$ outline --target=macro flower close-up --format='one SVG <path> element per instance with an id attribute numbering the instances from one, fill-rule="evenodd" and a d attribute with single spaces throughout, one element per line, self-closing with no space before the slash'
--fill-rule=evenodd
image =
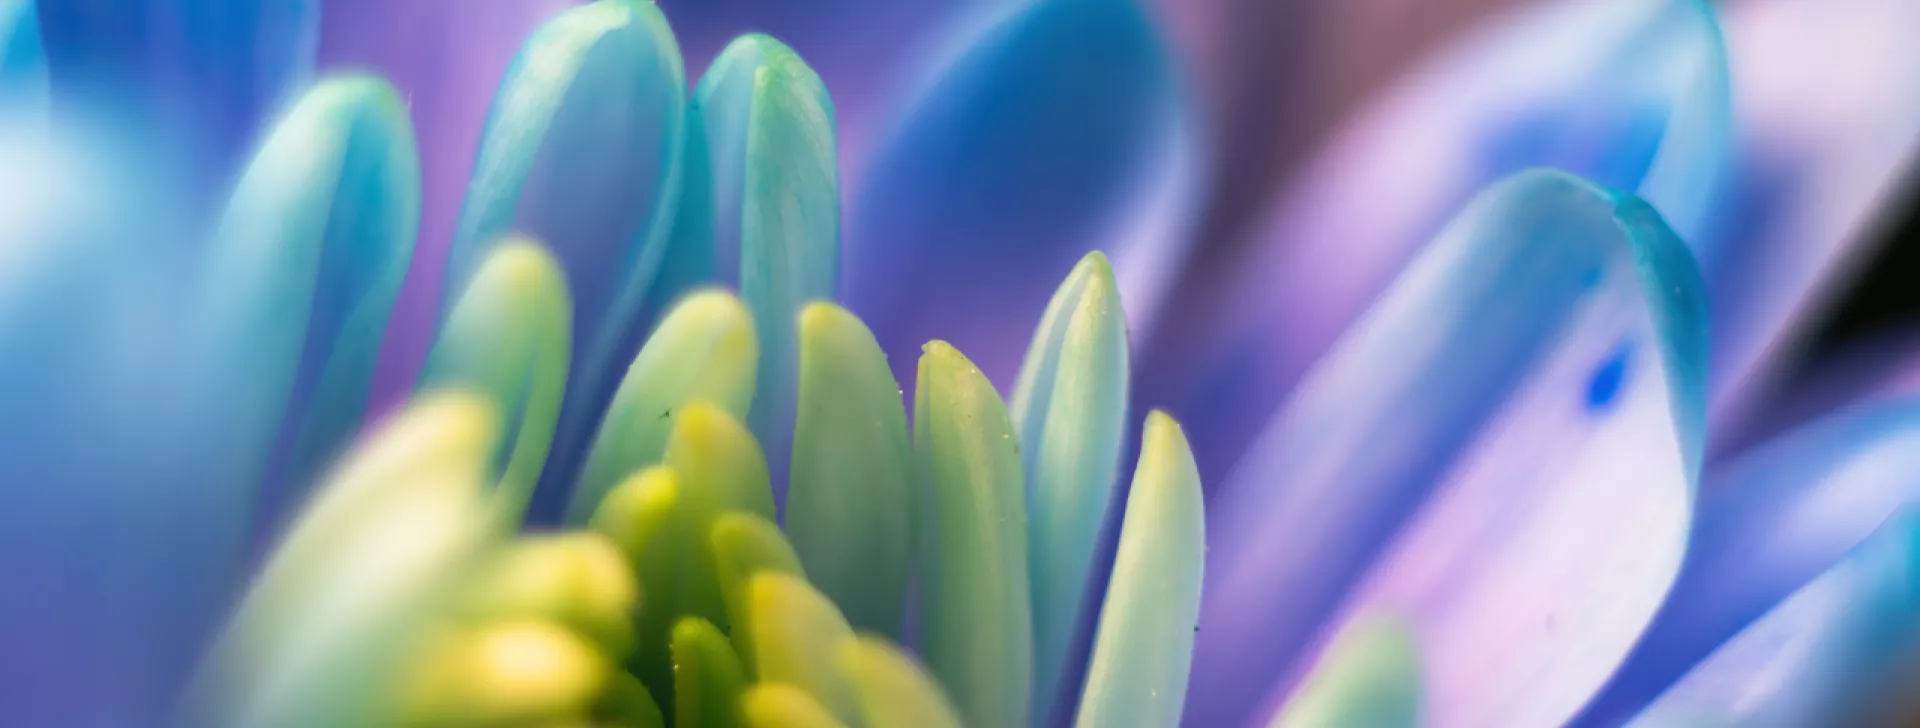
<path id="1" fill-rule="evenodd" d="M 1881 0 L 0 0 L 0 726 L 220 728 L 743 728 L 1897 726 L 1920 715 L 1920 406 L 1920 1 Z"/>

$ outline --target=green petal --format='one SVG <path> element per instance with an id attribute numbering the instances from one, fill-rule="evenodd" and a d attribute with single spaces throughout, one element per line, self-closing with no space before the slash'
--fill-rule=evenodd
<path id="1" fill-rule="evenodd" d="M 899 388 L 873 335 L 855 316 L 836 305 L 816 302 L 807 306 L 800 316 L 800 376 L 798 412 L 789 485 L 784 511 L 786 531 L 807 570 L 810 581 L 839 605 L 855 628 L 897 636 L 900 627 L 907 574 L 910 565 L 908 480 L 911 472 L 905 412 Z"/>
<path id="2" fill-rule="evenodd" d="M 410 684 L 402 714 L 407 725 L 440 726 L 521 725 L 537 721 L 560 720 L 587 713 L 600 701 L 614 680 L 616 669 L 594 646 L 568 630 L 548 622 L 524 619 L 503 621 L 461 631 L 442 638 L 424 652 L 426 657 L 415 682 Z"/>
<path id="3" fill-rule="evenodd" d="M 774 447 L 774 462 L 782 464 L 793 424 L 797 384 L 795 315 L 805 302 L 835 296 L 839 266 L 840 205 L 832 103 L 819 76 L 787 46 L 765 35 L 750 34 L 732 41 L 702 78 L 694 99 L 706 119 L 722 247 L 737 214 L 740 289 L 758 323 L 761 348 L 766 355 L 759 373 L 756 402 L 749 420 L 757 436 Z"/>
<path id="4" fill-rule="evenodd" d="M 1396 618 L 1374 617 L 1354 623 L 1339 635 L 1271 725 L 1275 728 L 1318 728 L 1322 726 L 1352 726 L 1356 728 L 1410 728 L 1419 724 L 1420 667 L 1415 638 L 1409 627 Z"/>
<path id="5" fill-rule="evenodd" d="M 1036 700 L 1034 722 L 1042 722 L 1058 690 L 1071 644 L 1076 634 L 1094 548 L 1116 484 L 1127 408 L 1128 347 L 1126 326 L 1114 277 L 1105 255 L 1096 251 L 1085 256 L 1054 295 L 1028 349 L 1010 408 L 1020 439 L 1029 517 L 1028 557 L 1033 604 Z"/>
<path id="6" fill-rule="evenodd" d="M 741 697 L 747 686 L 746 674 L 736 654 L 723 635 L 708 621 L 690 616 L 680 621 L 672 632 L 671 645 L 677 728 L 734 728 L 741 725 Z"/>
<path id="7" fill-rule="evenodd" d="M 373 696 L 386 695 L 433 617 L 444 613 L 464 579 L 490 552 L 504 520 L 482 500 L 483 472 L 496 434 L 495 419 L 482 398 L 451 393 L 420 400 L 354 454 L 307 508 L 264 569 L 197 681 L 188 707 L 193 724 L 314 728 L 366 724 L 391 707 Z"/>
<path id="8" fill-rule="evenodd" d="M 724 291 L 710 290 L 692 294 L 674 307 L 646 343 L 625 376 L 608 411 L 571 501 L 569 521 L 578 523 L 593 511 L 610 488 L 640 468 L 661 461 L 673 423 L 672 412 L 689 401 L 708 402 L 742 418 L 754 396 L 754 379 L 758 352 L 752 319 L 740 301 Z"/>
<path id="9" fill-rule="evenodd" d="M 360 428 L 382 338 L 409 261 L 418 226 L 420 199 L 418 155 L 407 112 L 397 92 L 384 81 L 364 75 L 324 80 L 305 93 L 268 136 L 238 182 L 206 254 L 205 278 L 198 283 L 207 339 L 198 346 L 209 359 L 204 387 L 240 412 L 232 430 L 214 435 L 222 448 L 205 456 L 225 458 L 246 481 L 306 486 Z M 304 491 L 276 495 L 268 507 L 299 504 Z"/>
<path id="10" fill-rule="evenodd" d="M 747 588 L 755 655 L 754 661 L 760 681 L 792 684 L 804 690 L 843 722 L 857 725 L 859 707 L 851 684 L 838 662 L 841 648 L 855 637 L 836 607 L 798 575 L 763 570 L 751 579 Z"/>
<path id="11" fill-rule="evenodd" d="M 1205 548 L 1205 530 L 1201 484 L 1191 450 L 1177 422 L 1157 410 L 1147 418 L 1141 453 L 1135 474 L 1076 723 L 1081 728 L 1141 725 L 1177 725 L 1181 716 L 1198 619 Z"/>
<path id="12" fill-rule="evenodd" d="M 1031 696 L 1032 634 L 1026 563 L 1026 522 L 1020 465 L 1008 415 L 997 393 L 972 363 L 945 342 L 928 343 L 920 360 L 914 425 L 917 476 L 926 491 L 930 516 L 925 520 L 922 648 L 932 671 L 950 691 L 963 717 L 973 726 L 1013 726 L 1026 724 Z"/>
<path id="13" fill-rule="evenodd" d="M 802 575 L 801 563 L 776 526 L 763 518 L 736 512 L 719 516 L 711 529 L 709 542 L 715 561 L 717 575 L 731 626 L 734 647 L 749 675 L 757 675 L 748 585 L 754 575 L 766 571 Z"/>
<path id="14" fill-rule="evenodd" d="M 531 241 L 513 241 L 494 248 L 454 307 L 430 354 L 421 379 L 421 390 L 458 387 L 488 394 L 506 419 L 498 462 L 503 463 L 499 486 L 507 508 L 516 513 L 522 511 L 544 465 L 565 390 L 571 338 L 570 304 L 563 275 L 546 251 Z"/>
<path id="15" fill-rule="evenodd" d="M 480 584 L 471 609 L 477 619 L 535 618 L 558 623 L 587 638 L 612 659 L 623 659 L 634 647 L 633 621 L 641 601 L 639 587 L 627 562 L 616 545 L 602 534 L 580 532 L 564 534 L 532 536 L 516 542 Z"/>
<path id="16" fill-rule="evenodd" d="M 673 472 L 664 466 L 655 466 L 637 473 L 614 489 L 601 503 L 591 520 L 594 529 L 610 538 L 620 549 L 631 565 L 640 565 L 642 556 L 653 550 L 679 498 L 679 487 Z"/>
<path id="17" fill-rule="evenodd" d="M 961 724 L 953 707 L 939 687 L 912 658 L 883 639 L 863 636 L 842 647 L 842 665 L 855 688 L 867 725 L 876 728 L 912 727 L 917 728 L 960 728 Z"/>
<path id="18" fill-rule="evenodd" d="M 780 683 L 762 683 L 748 690 L 743 699 L 743 707 L 746 723 L 751 728 L 846 728 L 844 724 L 806 692 L 794 686 Z"/>

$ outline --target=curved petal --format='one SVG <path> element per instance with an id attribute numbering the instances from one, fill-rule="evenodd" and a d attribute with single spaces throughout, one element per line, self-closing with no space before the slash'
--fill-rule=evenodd
<path id="1" fill-rule="evenodd" d="M 1920 5 L 1902 0 L 1746 0 L 1727 4 L 1727 34 L 1733 62 L 1741 164 L 1735 196 L 1730 205 L 1728 238 L 1743 241 L 1739 265 L 1716 277 L 1714 323 L 1715 421 L 1733 423 L 1754 413 L 1811 327 L 1821 322 L 1827 297 L 1841 291 L 1865 259 L 1859 243 L 1875 240 L 1890 200 L 1905 199 L 1914 182 L 1906 172 L 1920 156 L 1920 94 L 1888 91 L 1920 88 L 1920 51 L 1901 30 L 1920 25 Z"/>
<path id="2" fill-rule="evenodd" d="M 43 108 L 47 91 L 47 63 L 34 2 L 30 0 L 0 0 L 0 117 L 33 112 Z"/>
<path id="3" fill-rule="evenodd" d="M 637 0 L 602 0 L 558 14 L 528 39 L 495 96 L 448 261 L 449 290 L 459 291 L 489 249 L 509 233 L 523 233 L 544 243 L 563 267 L 574 304 L 573 363 L 547 469 L 531 506 L 534 520 L 557 519 L 580 457 L 619 378 L 647 330 L 637 316 L 661 264 L 679 191 L 679 165 L 684 133 L 686 89 L 678 48 L 658 9 Z"/>
<path id="4" fill-rule="evenodd" d="M 1187 304 L 1180 327 L 1162 327 L 1144 349 L 1142 400 L 1181 415 L 1190 424 L 1202 470 L 1211 483 L 1232 487 L 1222 477 L 1303 374 L 1378 296 L 1457 208 L 1487 183 L 1533 165 L 1565 168 L 1613 188 L 1638 191 L 1694 249 L 1710 273 L 1717 251 L 1700 236 L 1724 186 L 1729 131 L 1725 57 L 1716 21 L 1706 4 L 1689 0 L 1579 0 L 1531 5 L 1456 43 L 1365 112 L 1306 170 L 1257 231 L 1249 253 L 1226 278 Z"/>
<path id="5" fill-rule="evenodd" d="M 1789 435 L 1714 471 L 1699 502 L 1693 537 L 1682 572 L 1659 615 L 1609 685 L 1582 717 L 1590 725 L 1612 725 L 1639 709 L 1710 652 L 1836 563 L 1886 520 L 1920 498 L 1913 476 L 1920 471 L 1920 398 L 1856 408 Z"/>
<path id="6" fill-rule="evenodd" d="M 468 0 L 326 0 L 320 18 L 317 64 L 321 69 L 360 69 L 387 78 L 402 94 L 419 137 L 422 193 L 421 227 L 413 258 L 388 330 L 372 394 L 373 412 L 384 412 L 412 391 L 431 345 L 442 301 L 447 253 L 490 103 L 515 53 L 538 24 L 578 0 L 488 0 L 483 9 Z"/>
<path id="7" fill-rule="evenodd" d="M 208 201 L 214 200 L 287 94 L 304 86 L 313 66 L 318 26 L 317 0 L 262 0 L 240 3 L 217 0 L 64 0 L 37 4 L 56 106 L 104 109 L 127 122 L 124 127 L 144 142 L 164 146 Z"/>
<path id="8" fill-rule="evenodd" d="M 1003 387 L 1012 383 L 1024 341 L 1007 333 L 1027 330 L 1064 272 L 1089 249 L 1106 249 L 1120 261 L 1121 281 L 1129 281 L 1128 258 L 1141 257 L 1141 281 L 1151 281 L 1171 257 L 1161 250 L 1173 244 L 1171 203 L 1185 193 L 1185 111 L 1169 60 L 1149 18 L 1132 0 L 1037 2 L 1017 10 L 986 31 L 925 93 L 862 178 L 847 225 L 845 295 L 848 307 L 868 322 L 892 361 L 910 361 L 920 344 L 932 338 L 951 339 Z M 1123 295 L 1142 311 L 1152 304 L 1123 285 Z"/>
<path id="9" fill-rule="evenodd" d="M 1846 557 L 1716 651 L 1631 723 L 1635 726 L 1718 725 L 1906 725 L 1879 711 L 1897 707 L 1895 700 L 1911 706 L 1910 682 L 1916 650 L 1920 648 L 1920 527 L 1910 512 L 1891 518 Z"/>
<path id="10" fill-rule="evenodd" d="M 1422 645 L 1424 716 L 1432 725 L 1541 725 L 1566 719 L 1604 680 L 1658 607 L 1683 552 L 1704 419 L 1704 293 L 1687 251 L 1646 203 L 1561 173 L 1532 170 L 1499 183 L 1475 199 L 1308 377 L 1209 510 L 1215 537 L 1186 719 L 1189 725 L 1220 725 L 1248 718 L 1268 691 L 1282 697 L 1312 651 L 1345 614 L 1388 612 L 1404 615 Z"/>

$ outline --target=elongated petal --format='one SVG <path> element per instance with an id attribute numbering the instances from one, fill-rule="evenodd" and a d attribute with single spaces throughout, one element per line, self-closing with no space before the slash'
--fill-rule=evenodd
<path id="1" fill-rule="evenodd" d="M 1912 476 L 1920 470 L 1920 400 L 1908 399 L 1855 409 L 1829 418 L 1716 469 L 1701 497 L 1686 564 L 1659 616 L 1607 688 L 1582 715 L 1587 724 L 1614 724 L 1634 713 L 1720 645 L 1834 565 L 1878 527 L 1920 497 Z"/>
<path id="2" fill-rule="evenodd" d="M 853 640 L 853 633 L 834 605 L 797 575 L 764 570 L 749 581 L 748 594 L 757 678 L 763 682 L 792 684 L 804 690 L 843 722 L 857 722 L 859 710 L 853 687 L 838 661 L 843 646 Z"/>
<path id="3" fill-rule="evenodd" d="M 1225 477 L 1304 375 L 1361 316 L 1461 206 L 1487 184 L 1531 166 L 1567 169 L 1614 189 L 1638 191 L 1711 269 L 1719 243 L 1703 234 L 1726 190 L 1729 143 L 1726 59 L 1716 22 L 1707 3 L 1690 0 L 1576 0 L 1521 6 L 1482 31 L 1462 38 L 1365 111 L 1309 166 L 1242 247 L 1249 252 L 1170 315 L 1187 326 L 1158 328 L 1143 348 L 1141 398 L 1185 416 L 1209 485 L 1235 486 Z"/>
<path id="4" fill-rule="evenodd" d="M 1405 615 L 1420 642 L 1431 681 L 1424 718 L 1436 725 L 1531 725 L 1564 721 L 1602 683 L 1649 620 L 1680 565 L 1700 455 L 1704 412 L 1704 313 L 1700 280 L 1685 249 L 1646 203 L 1558 172 L 1529 171 L 1500 182 L 1474 201 L 1304 383 L 1209 513 L 1217 527 L 1186 721 L 1203 726 L 1245 718 L 1268 689 L 1284 695 L 1282 679 L 1339 615 L 1382 611 Z"/>
<path id="5" fill-rule="evenodd" d="M 22 115 L 44 111 L 47 91 L 47 61 L 39 27 L 38 15 L 33 0 L 0 0 L 0 117 Z"/>
<path id="6" fill-rule="evenodd" d="M 708 545 L 712 550 L 716 571 L 730 626 L 734 651 L 738 654 L 749 678 L 760 676 L 756 661 L 758 654 L 753 641 L 757 633 L 753 625 L 755 609 L 749 587 L 757 573 L 775 572 L 803 576 L 801 563 L 791 547 L 782 536 L 779 527 L 762 518 L 737 512 L 725 514 L 716 519 L 710 532 Z"/>
<path id="7" fill-rule="evenodd" d="M 320 24 L 316 65 L 323 71 L 357 68 L 386 78 L 401 92 L 419 134 L 423 189 L 420 236 L 389 327 L 373 389 L 373 410 L 386 412 L 412 392 L 435 337 L 445 298 L 460 295 L 459 284 L 445 281 L 447 256 L 491 101 L 518 49 L 538 25 L 578 0 L 493 0 L 480 12 L 467 0 L 325 0 Z"/>
<path id="8" fill-rule="evenodd" d="M 743 697 L 742 706 L 746 725 L 750 728 L 844 728 L 845 724 L 840 721 L 815 698 L 799 687 L 782 683 L 761 683 L 750 688 Z"/>
<path id="9" fill-rule="evenodd" d="M 495 436 L 495 418 L 482 399 L 450 394 L 419 401 L 353 457 L 318 495 L 271 559 L 204 672 L 197 679 L 190 715 L 194 724 L 301 727 L 363 724 L 390 708 L 384 697 L 410 649 L 419 645 L 429 619 L 448 602 L 463 571 L 478 563 L 503 521 L 481 499 L 483 473 Z"/>
<path id="10" fill-rule="evenodd" d="M 672 633 L 673 674 L 676 712 L 675 721 L 676 728 L 735 728 L 742 725 L 741 706 L 742 694 L 747 686 L 747 677 L 732 646 L 713 624 L 696 617 L 688 617 L 677 624 Z"/>
<path id="11" fill-rule="evenodd" d="M 308 81 L 314 59 L 319 3 L 312 0 L 263 0 L 241 4 L 216 0 L 64 0 L 37 3 L 56 105 L 102 108 L 124 121 L 140 143 L 160 145 L 186 175 L 184 182 L 200 187 L 194 196 L 211 203 L 278 108 Z"/>
<path id="12" fill-rule="evenodd" d="M 1198 619 L 1206 542 L 1200 480 L 1190 450 L 1178 424 L 1158 410 L 1149 415 L 1119 545 L 1076 723 L 1081 728 L 1143 724 L 1177 726 L 1185 699 Z"/>
<path id="13" fill-rule="evenodd" d="M 596 508 L 601 498 L 616 484 L 644 466 L 660 461 L 665 450 L 675 408 L 699 400 L 743 419 L 752 400 L 758 354 L 751 316 L 738 299 L 721 291 L 703 291 L 684 299 L 666 316 L 628 370 L 606 414 L 571 499 L 569 520 L 577 523 Z"/>
<path id="14" fill-rule="evenodd" d="M 1718 650 L 1633 721 L 1632 725 L 1892 725 L 1894 716 L 1877 714 L 1876 708 L 1891 708 L 1895 699 L 1911 704 L 1910 684 L 1913 653 L 1920 642 L 1920 530 L 1910 512 L 1891 519 L 1837 565 L 1806 585 Z"/>
<path id="15" fill-rule="evenodd" d="M 1351 726 L 1355 728 L 1412 728 L 1420 724 L 1420 665 L 1414 635 L 1406 623 L 1386 617 L 1372 617 L 1349 626 L 1328 648 L 1298 692 L 1276 717 L 1273 728 L 1314 728 L 1320 726 Z"/>
<path id="16" fill-rule="evenodd" d="M 922 728 L 959 728 L 961 724 L 955 710 L 938 685 L 911 657 L 882 639 L 871 637 L 860 637 L 842 646 L 841 664 L 856 692 L 866 724 L 875 728 L 894 726 L 914 726 Z"/>
<path id="17" fill-rule="evenodd" d="M 714 197 L 715 244 L 722 271 L 736 267 L 740 291 L 753 313 L 763 355 L 750 425 L 768 449 L 773 472 L 784 475 L 794 419 L 797 358 L 796 315 L 807 300 L 832 298 L 837 290 L 840 261 L 840 207 L 833 129 L 833 105 L 821 80 L 790 48 L 765 35 L 742 36 L 727 47 L 702 77 L 696 95 L 708 146 Z"/>
<path id="18" fill-rule="evenodd" d="M 1019 725 L 1027 721 L 1032 687 L 1032 622 L 1026 561 L 1026 520 L 1020 467 L 1009 416 L 992 386 L 973 364 L 946 342 L 930 342 L 920 360 L 914 422 L 916 470 L 922 495 L 922 651 L 931 670 L 951 692 L 962 715 L 972 725 Z"/>
<path id="19" fill-rule="evenodd" d="M 275 127 L 240 180 L 207 253 L 200 289 L 208 339 L 194 343 L 208 356 L 206 384 L 195 395 L 206 400 L 229 398 L 251 410 L 218 446 L 240 474 L 264 480 L 267 518 L 300 503 L 302 490 L 360 427 L 382 336 L 418 230 L 419 172 L 413 136 L 400 98 L 389 85 L 372 77 L 343 77 L 325 81 L 309 91 Z"/>
<path id="20" fill-rule="evenodd" d="M 846 299 L 851 309 L 865 318 L 892 361 L 907 361 L 920 343 L 935 336 L 950 338 L 999 383 L 1012 383 L 1023 343 L 1006 334 L 1026 330 L 1058 281 L 1057 276 L 1090 249 L 1168 263 L 1143 267 L 1142 278 L 1177 266 L 1149 248 L 1170 246 L 1180 236 L 1163 221 L 1185 175 L 1184 103 L 1154 24 L 1135 2 L 1075 2 L 1024 3 L 975 36 L 967 50 L 937 77 L 876 156 L 854 200 L 848 225 Z M 1149 242 L 1136 248 L 1133 232 Z"/>
<path id="21" fill-rule="evenodd" d="M 520 241 L 495 248 L 453 310 L 422 375 L 421 390 L 462 387 L 492 396 L 496 409 L 504 414 L 500 487 L 510 512 L 522 512 L 545 461 L 565 388 L 572 331 L 569 301 L 563 276 L 551 257 L 534 242 Z"/>
<path id="22" fill-rule="evenodd" d="M 609 538 L 594 532 L 529 537 L 512 544 L 496 566 L 480 580 L 467 612 L 475 618 L 494 621 L 539 620 L 555 623 L 575 633 L 611 661 L 624 658 L 634 647 L 633 621 L 641 601 L 640 588 L 618 546 Z"/>
<path id="23" fill-rule="evenodd" d="M 652 4 L 635 0 L 601 0 L 563 12 L 530 36 L 497 93 L 477 155 L 471 184 L 448 259 L 449 291 L 459 291 L 474 273 L 488 248 L 512 231 L 530 235 L 552 250 L 565 272 L 576 309 L 573 366 L 547 472 L 533 507 L 534 519 L 557 518 L 580 457 L 614 388 L 619 367 L 629 362 L 648 326 L 636 317 L 661 263 L 680 186 L 677 173 L 684 134 L 686 92 L 680 55 L 664 18 Z"/>
<path id="24" fill-rule="evenodd" d="M 859 629 L 897 635 L 900 629 L 911 550 L 909 538 L 911 468 L 904 406 L 899 387 L 871 333 L 855 316 L 830 303 L 810 303 L 800 316 L 800 383 L 789 490 L 785 502 L 785 530 L 814 584 L 845 612 L 849 622 Z"/>

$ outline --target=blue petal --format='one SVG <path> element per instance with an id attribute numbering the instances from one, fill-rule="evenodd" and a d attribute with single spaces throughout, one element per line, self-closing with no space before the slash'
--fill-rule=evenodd
<path id="1" fill-rule="evenodd" d="M 1894 514 L 1920 498 L 1914 477 L 1920 473 L 1920 400 L 1910 399 L 1860 408 L 1823 420 L 1716 470 L 1700 500 L 1694 535 L 1684 569 L 1660 614 L 1610 684 L 1586 710 L 1582 720 L 1591 725 L 1610 725 L 1637 711 L 1710 652 L 1834 564 Z"/>
<path id="2" fill-rule="evenodd" d="M 280 508 L 298 505 L 310 480 L 345 446 L 361 424 L 384 330 L 406 270 L 418 226 L 420 194 L 418 156 L 402 99 L 386 82 L 370 77 L 342 77 L 322 82 L 305 95 L 274 128 L 240 180 L 207 253 L 205 278 L 200 282 L 210 338 L 192 343 L 209 358 L 196 396 L 227 401 L 244 413 L 219 435 L 221 455 L 208 457 L 227 463 L 236 477 L 251 481 L 264 478 L 262 511 L 269 523 L 278 521 Z"/>
<path id="3" fill-rule="evenodd" d="M 46 59 L 39 29 L 39 22 L 32 0 L 0 0 L 0 117 L 40 108 L 45 102 L 47 80 Z"/>
<path id="4" fill-rule="evenodd" d="M 1307 379 L 1209 509 L 1216 531 L 1186 721 L 1195 726 L 1245 721 L 1270 693 L 1283 696 L 1317 642 L 1353 614 L 1384 611 L 1404 615 L 1418 638 L 1431 682 L 1423 687 L 1424 716 L 1440 725 L 1546 725 L 1564 720 L 1601 684 L 1653 614 L 1681 562 L 1700 452 L 1704 411 L 1704 310 L 1698 273 L 1683 246 L 1646 203 L 1557 172 L 1531 171 L 1490 187 L 1456 219 Z"/>
<path id="5" fill-rule="evenodd" d="M 1716 651 L 1631 723 L 1636 726 L 1712 725 L 1906 725 L 1883 711 L 1911 701 L 1910 684 L 1901 684 L 1903 677 L 1910 678 L 1915 650 L 1920 647 L 1920 522 L 1908 511 L 1889 520 L 1847 556 Z"/>
<path id="6" fill-rule="evenodd" d="M 1207 289 L 1177 326 L 1162 326 L 1145 342 L 1140 399 L 1185 416 L 1208 485 L 1232 487 L 1223 477 L 1304 373 L 1360 315 L 1462 204 L 1491 181 L 1534 165 L 1566 169 L 1618 190 L 1635 190 L 1661 213 L 1711 273 L 1716 251 L 1703 247 L 1711 213 L 1726 187 L 1729 142 L 1726 58 L 1715 20 L 1708 6 L 1692 0 L 1578 0 L 1521 6 L 1423 65 L 1351 122 L 1274 205 L 1241 249 L 1250 251 Z"/>
<path id="7" fill-rule="evenodd" d="M 633 0 L 602 0 L 561 13 L 534 33 L 501 83 L 479 151 L 465 207 L 449 255 L 449 291 L 461 290 L 488 249 L 508 233 L 524 233 L 552 251 L 564 271 L 576 308 L 573 365 L 549 463 L 532 506 L 534 519 L 557 518 L 573 472 L 619 376 L 647 330 L 637 317 L 663 258 L 680 187 L 678 174 L 684 135 L 686 88 L 679 52 L 664 19 L 653 5 Z"/>
<path id="8" fill-rule="evenodd" d="M 1151 20 L 1131 1 L 1068 0 L 1030 4 L 995 26 L 937 80 L 879 154 L 861 182 L 848 225 L 845 292 L 849 307 L 868 322 L 892 361 L 911 361 L 920 343 L 935 337 L 950 340 L 1004 388 L 1012 381 L 1024 341 L 1008 334 L 1026 331 L 1057 283 L 1057 276 L 1092 248 L 1114 252 L 1123 282 L 1129 280 L 1123 237 L 1163 212 L 1164 200 L 1179 195 L 1166 182 L 1181 179 L 1183 109 L 1168 58 Z M 1166 247 L 1175 236 L 1163 235 L 1152 243 Z"/>
<path id="9" fill-rule="evenodd" d="M 317 3 L 312 0 L 64 0 L 38 3 L 56 106 L 106 107 L 124 116 L 145 140 L 161 143 L 183 157 L 194 182 L 209 185 L 208 192 L 223 188 L 240 159 L 289 92 L 304 84 L 312 67 L 317 35 Z"/>

